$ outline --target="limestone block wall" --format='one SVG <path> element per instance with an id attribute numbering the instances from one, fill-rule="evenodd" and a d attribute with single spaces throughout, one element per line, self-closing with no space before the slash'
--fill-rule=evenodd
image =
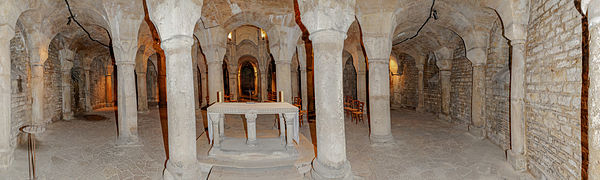
<path id="1" fill-rule="evenodd" d="M 60 58 L 59 60 L 58 53 L 60 44 L 59 43 L 58 37 L 51 41 L 48 51 L 48 58 L 44 65 L 44 94 L 45 98 L 44 105 L 44 121 L 49 122 L 58 120 L 62 119 L 62 76 Z"/>
<path id="2" fill-rule="evenodd" d="M 471 112 L 472 80 L 472 67 L 471 63 L 465 56 L 465 51 L 464 47 L 458 47 L 454 52 L 454 58 L 452 64 L 451 76 L 450 107 L 450 113 L 453 122 L 461 126 L 466 127 L 471 121 Z"/>
<path id="3" fill-rule="evenodd" d="M 418 75 L 419 71 L 416 67 L 416 62 L 414 58 L 406 54 L 400 54 L 397 58 L 398 63 L 399 67 L 399 72 L 403 72 L 397 79 L 391 86 L 394 91 L 390 92 L 392 97 L 391 102 L 392 106 L 399 106 L 411 108 L 416 108 L 418 103 L 418 96 L 417 92 L 418 80 Z"/>
<path id="4" fill-rule="evenodd" d="M 525 93 L 526 141 L 528 168 L 533 175 L 541 179 L 581 179 L 580 107 L 581 99 L 582 54 L 581 45 L 582 34 L 581 17 L 573 2 L 567 1 L 554 1 L 532 0 L 531 11 L 526 48 L 526 88 Z"/>
<path id="5" fill-rule="evenodd" d="M 82 61 L 83 63 L 83 58 L 81 54 L 76 54 L 73 62 L 73 66 L 71 72 L 71 96 L 72 94 L 71 103 L 71 108 L 72 110 L 75 114 L 85 112 L 85 96 L 84 92 L 85 88 L 85 73 L 84 71 Z"/>
<path id="6" fill-rule="evenodd" d="M 30 83 L 31 72 L 28 53 L 20 23 L 15 29 L 15 37 L 10 41 L 11 63 L 11 139 L 12 147 L 17 147 L 15 146 L 19 132 L 19 128 L 25 124 L 31 121 L 32 103 Z"/>
<path id="7" fill-rule="evenodd" d="M 424 106 L 427 112 L 438 113 L 441 111 L 441 87 L 439 77 L 439 70 L 435 63 L 435 57 L 430 57 L 433 59 L 425 61 L 424 70 Z"/>
<path id="8" fill-rule="evenodd" d="M 343 73 L 343 90 L 344 96 L 349 96 L 353 97 L 353 99 L 357 100 L 357 74 L 351 58 L 349 58 L 346 62 L 344 66 Z"/>
<path id="9" fill-rule="evenodd" d="M 107 106 L 106 105 L 106 77 L 105 78 L 106 73 L 105 60 L 100 57 L 96 57 L 92 62 L 90 66 L 91 71 L 90 72 L 90 82 L 91 106 L 95 109 Z"/>
<path id="10" fill-rule="evenodd" d="M 487 58 L 485 76 L 485 116 L 486 122 L 485 126 L 488 139 L 505 150 L 510 148 L 510 68 L 510 48 L 507 39 L 503 37 L 502 30 L 502 24 L 498 19 L 493 26 L 490 35 L 490 41 L 487 52 Z"/>

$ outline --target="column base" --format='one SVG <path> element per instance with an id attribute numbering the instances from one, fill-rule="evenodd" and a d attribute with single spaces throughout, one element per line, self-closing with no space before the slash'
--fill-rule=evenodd
<path id="1" fill-rule="evenodd" d="M 11 165 L 14 158 L 13 154 L 14 150 L 10 149 L 11 150 L 1 151 L 0 152 L 0 170 L 6 170 Z"/>
<path id="2" fill-rule="evenodd" d="M 395 144 L 393 136 L 390 134 L 388 135 L 370 135 L 371 146 L 372 145 L 391 145 Z"/>
<path id="3" fill-rule="evenodd" d="M 481 128 L 470 125 L 468 128 L 469 129 L 468 132 L 477 139 L 480 140 L 482 140 L 486 137 L 486 133 L 484 128 Z"/>
<path id="4" fill-rule="evenodd" d="M 166 180 L 185 180 L 200 179 L 202 174 L 198 165 L 197 164 L 193 164 L 185 166 L 181 162 L 177 163 L 172 163 L 171 160 L 167 160 L 166 167 L 163 172 L 163 179 Z M 195 158 L 194 161 L 196 161 Z"/>
<path id="5" fill-rule="evenodd" d="M 438 119 L 443 120 L 441 121 L 451 122 L 452 118 L 448 115 L 441 113 L 440 113 L 438 117 Z"/>
<path id="6" fill-rule="evenodd" d="M 116 141 L 116 146 L 119 147 L 136 147 L 143 146 L 143 145 L 140 141 L 138 137 L 118 137 Z"/>
<path id="7" fill-rule="evenodd" d="M 71 112 L 66 112 L 68 113 L 63 113 L 63 120 L 72 120 L 73 118 L 73 113 Z"/>
<path id="8" fill-rule="evenodd" d="M 523 172 L 527 170 L 527 162 L 525 156 L 522 154 L 520 154 L 512 152 L 512 150 L 507 150 L 507 160 L 511 165 L 515 171 L 519 172 Z"/>
<path id="9" fill-rule="evenodd" d="M 320 162 L 318 158 L 314 158 L 312 165 L 313 164 L 311 172 L 312 179 L 321 180 L 349 180 L 353 179 L 352 170 L 351 172 L 351 167 L 348 161 L 345 161 L 339 168 L 328 166 Z"/>

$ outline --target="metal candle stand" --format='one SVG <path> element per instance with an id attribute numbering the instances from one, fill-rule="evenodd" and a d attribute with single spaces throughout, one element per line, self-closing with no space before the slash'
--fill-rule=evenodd
<path id="1" fill-rule="evenodd" d="M 20 128 L 21 132 L 27 133 L 28 139 L 28 153 L 29 173 L 29 178 L 33 180 L 37 178 L 35 172 L 35 141 L 34 136 L 35 134 L 39 134 L 45 131 L 45 128 L 40 126 L 32 125 L 28 125 Z"/>

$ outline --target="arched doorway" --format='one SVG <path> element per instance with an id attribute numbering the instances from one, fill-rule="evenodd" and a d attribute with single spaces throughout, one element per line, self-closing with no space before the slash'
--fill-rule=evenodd
<path id="1" fill-rule="evenodd" d="M 257 59 L 251 56 L 244 56 L 239 59 L 238 81 L 239 87 L 238 92 L 241 98 L 245 100 L 252 100 L 250 101 L 258 100 L 258 95 L 259 83 L 258 79 L 259 79 Z"/>

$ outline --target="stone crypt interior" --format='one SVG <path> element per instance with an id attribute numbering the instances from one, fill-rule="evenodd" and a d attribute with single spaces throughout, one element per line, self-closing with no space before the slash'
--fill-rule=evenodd
<path id="1" fill-rule="evenodd" d="M 0 179 L 600 179 L 600 108 L 600 43 L 600 0 L 189 0 L 1 0 L 0 5 Z"/>

